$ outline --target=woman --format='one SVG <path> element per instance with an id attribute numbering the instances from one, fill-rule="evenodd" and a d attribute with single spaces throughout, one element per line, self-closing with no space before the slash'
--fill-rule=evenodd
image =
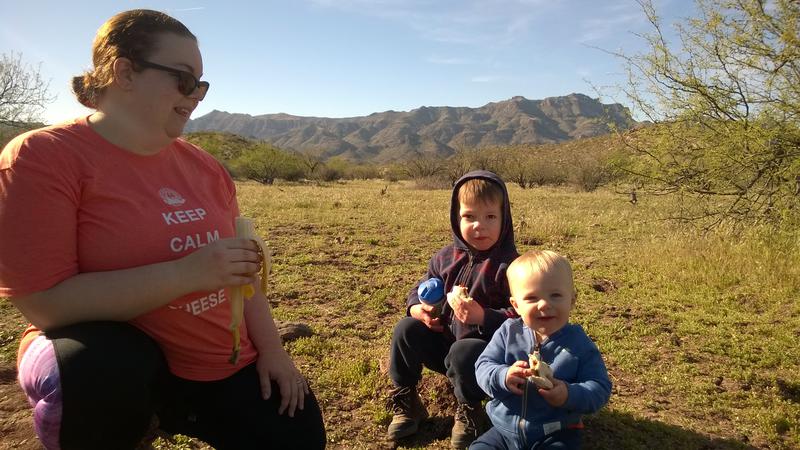
<path id="1" fill-rule="evenodd" d="M 222 166 L 206 153 L 179 138 L 190 115 L 208 91 L 209 83 L 200 80 L 203 64 L 195 36 L 178 20 L 157 11 L 131 10 L 113 16 L 98 30 L 93 46 L 93 70 L 72 80 L 79 102 L 95 110 L 90 116 L 18 136 L 0 154 L 0 296 L 7 296 L 32 324 L 23 337 L 18 357 L 19 381 L 34 408 L 35 429 L 46 448 L 134 448 L 157 425 L 165 431 L 198 437 L 216 448 L 323 448 L 325 435 L 320 409 L 304 378 L 283 349 L 263 291 L 246 303 L 239 362 L 234 365 L 227 361 L 231 353 L 229 287 L 257 283 L 260 260 L 255 243 L 234 237 L 234 218 L 239 214 L 234 185 Z"/>

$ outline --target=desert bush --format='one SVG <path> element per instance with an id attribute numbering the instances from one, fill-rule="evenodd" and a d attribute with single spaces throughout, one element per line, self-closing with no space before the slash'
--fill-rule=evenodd
<path id="1" fill-rule="evenodd" d="M 414 185 L 417 189 L 428 190 L 435 190 L 444 189 L 448 190 L 452 189 L 452 184 L 449 179 L 449 178 L 443 175 L 433 175 L 431 176 L 418 178 L 414 180 Z"/>
<path id="2" fill-rule="evenodd" d="M 285 178 L 300 179 L 303 173 L 295 157 L 284 151 L 265 143 L 260 143 L 251 146 L 242 152 L 240 156 L 235 159 L 231 162 L 231 166 L 235 174 L 241 177 L 257 181 L 264 184 L 272 184 L 276 178 Z"/>
<path id="3" fill-rule="evenodd" d="M 381 178 L 386 181 L 392 182 L 396 182 L 403 179 L 407 179 L 406 175 L 401 165 L 396 163 L 392 164 L 386 165 L 379 169 L 379 173 Z"/>
<path id="4" fill-rule="evenodd" d="M 652 0 L 641 0 L 640 4 L 652 27 L 650 33 L 641 35 L 647 48 L 643 53 L 629 55 L 618 53 L 629 74 L 630 83 L 621 89 L 642 116 L 657 124 L 629 135 L 628 146 L 637 157 L 627 169 L 661 193 L 675 194 L 703 207 L 678 219 L 700 223 L 709 228 L 731 221 L 738 223 L 779 222 L 796 210 L 800 172 L 800 51 L 800 2 L 788 0 L 696 0 L 697 15 L 685 19 L 675 29 L 679 48 L 671 45 Z"/>
<path id="5" fill-rule="evenodd" d="M 346 179 L 359 179 L 363 180 L 380 178 L 380 172 L 377 166 L 370 164 L 355 164 L 350 167 L 346 174 Z"/>

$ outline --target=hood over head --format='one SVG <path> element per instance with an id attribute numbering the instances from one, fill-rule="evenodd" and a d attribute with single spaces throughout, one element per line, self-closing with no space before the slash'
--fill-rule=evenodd
<path id="1" fill-rule="evenodd" d="M 453 234 L 455 247 L 470 252 L 473 256 L 488 257 L 501 254 L 516 253 L 513 226 L 508 192 L 505 183 L 499 176 L 492 172 L 484 170 L 475 170 L 467 173 L 457 180 L 453 187 L 451 199 L 450 216 L 450 223 Z M 483 179 L 497 184 L 501 189 L 503 196 L 502 219 L 501 231 L 498 240 L 490 249 L 480 252 L 470 248 L 461 235 L 460 228 L 460 205 L 458 197 L 458 193 L 461 186 L 467 181 L 472 179 Z"/>

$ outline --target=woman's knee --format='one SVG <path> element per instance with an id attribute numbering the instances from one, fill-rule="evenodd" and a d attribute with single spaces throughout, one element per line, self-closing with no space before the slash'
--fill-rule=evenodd
<path id="1" fill-rule="evenodd" d="M 198 417 L 198 432 L 196 436 L 221 450 L 233 449 L 284 448 L 323 449 L 326 444 L 326 434 L 320 407 L 311 389 L 304 399 L 303 408 L 295 410 L 291 418 L 285 410 L 282 415 L 278 413 L 282 398 L 279 385 L 273 380 L 270 387 L 272 393 L 268 399 L 262 399 L 257 391 L 250 394 L 246 391 L 238 391 L 240 395 L 245 395 L 234 405 L 229 405 L 234 409 L 227 411 L 212 410 L 207 407 Z M 224 404 L 231 403 L 229 398 Z"/>
<path id="2" fill-rule="evenodd" d="M 33 408 L 33 419 L 35 431 L 45 449 L 56 449 L 60 447 L 59 440 L 62 416 L 62 397 L 60 376 L 53 348 L 52 343 L 42 335 L 32 341 L 27 350 L 21 359 L 18 373 L 20 385 Z"/>
<path id="3" fill-rule="evenodd" d="M 109 444 L 119 448 L 134 447 L 148 427 L 157 403 L 157 383 L 167 370 L 160 349 L 146 334 L 128 324 L 116 322 L 92 322 L 62 328 L 47 332 L 47 336 L 53 343 L 60 374 L 63 406 L 60 437 L 62 448 L 109 448 Z"/>

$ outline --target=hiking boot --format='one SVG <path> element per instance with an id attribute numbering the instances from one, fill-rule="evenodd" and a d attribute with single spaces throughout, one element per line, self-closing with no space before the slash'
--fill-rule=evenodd
<path id="1" fill-rule="evenodd" d="M 415 434 L 418 430 L 420 423 L 428 417 L 428 413 L 415 387 L 404 387 L 400 388 L 396 388 L 391 392 L 390 404 L 393 415 L 392 421 L 388 427 L 387 434 L 389 439 L 395 440 Z"/>
<path id="2" fill-rule="evenodd" d="M 459 403 L 454 418 L 454 424 L 451 434 L 451 447 L 454 449 L 465 449 L 475 440 L 489 428 L 489 420 L 482 406 L 481 402 L 471 403 Z"/>

